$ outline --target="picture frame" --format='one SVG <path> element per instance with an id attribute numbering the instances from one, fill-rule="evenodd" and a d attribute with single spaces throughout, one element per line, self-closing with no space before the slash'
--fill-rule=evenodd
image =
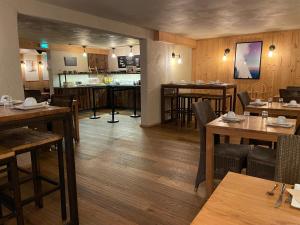
<path id="1" fill-rule="evenodd" d="M 263 41 L 254 41 L 252 42 L 240 42 L 236 43 L 235 55 L 234 72 L 234 79 L 260 79 L 261 69 L 261 61 L 263 45 Z"/>

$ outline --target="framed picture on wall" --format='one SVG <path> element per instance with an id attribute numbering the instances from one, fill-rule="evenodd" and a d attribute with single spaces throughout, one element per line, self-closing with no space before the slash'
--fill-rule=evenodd
<path id="1" fill-rule="evenodd" d="M 260 79 L 261 59 L 263 43 L 262 41 L 256 41 L 254 42 L 247 42 L 237 43 L 236 46 L 235 58 L 234 71 L 234 79 Z"/>

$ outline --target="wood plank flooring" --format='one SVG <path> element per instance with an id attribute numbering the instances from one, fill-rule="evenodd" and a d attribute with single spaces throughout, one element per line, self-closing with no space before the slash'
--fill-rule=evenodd
<path id="1" fill-rule="evenodd" d="M 80 225 L 131 225 L 135 224 L 146 225 L 182 225 L 189 224 L 197 214 L 204 202 L 203 186 L 195 194 L 193 184 L 196 176 L 199 153 L 198 134 L 196 130 L 184 130 L 173 127 L 140 128 L 140 119 L 133 119 L 126 115 L 116 115 L 120 122 L 116 124 L 110 124 L 106 122 L 109 118 L 109 114 L 101 115 L 101 119 L 93 120 L 86 118 L 89 114 L 81 114 L 80 126 L 81 141 L 76 147 L 76 163 Z M 59 195 L 55 193 L 45 198 L 44 209 L 37 209 L 32 205 L 25 206 L 25 213 L 26 225 L 47 225 L 62 224 L 60 220 Z M 56 160 L 56 152 L 44 152 L 42 156 L 42 171 L 50 177 L 57 177 Z M 32 187 L 26 186 L 23 191 L 25 195 Z M 8 224 L 12 225 L 16 222 L 12 220 Z"/>

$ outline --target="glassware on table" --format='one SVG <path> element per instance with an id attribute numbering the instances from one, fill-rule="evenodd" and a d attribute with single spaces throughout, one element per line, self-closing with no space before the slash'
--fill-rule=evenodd
<path id="1" fill-rule="evenodd" d="M 271 97 L 269 98 L 268 99 L 268 103 L 271 104 L 272 104 L 273 98 Z"/>
<path id="2" fill-rule="evenodd" d="M 250 116 L 250 112 L 248 111 L 244 111 L 244 116 Z"/>
<path id="3" fill-rule="evenodd" d="M 262 118 L 268 118 L 268 111 L 262 111 Z"/>
<path id="4" fill-rule="evenodd" d="M 283 98 L 279 98 L 279 103 L 283 103 Z"/>

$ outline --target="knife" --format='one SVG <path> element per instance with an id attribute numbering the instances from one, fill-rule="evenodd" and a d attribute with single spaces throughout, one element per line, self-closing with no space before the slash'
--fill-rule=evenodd
<path id="1" fill-rule="evenodd" d="M 281 206 L 283 199 L 283 195 L 285 191 L 286 185 L 287 184 L 282 184 L 281 191 L 279 197 L 274 206 L 275 208 L 279 208 Z"/>

